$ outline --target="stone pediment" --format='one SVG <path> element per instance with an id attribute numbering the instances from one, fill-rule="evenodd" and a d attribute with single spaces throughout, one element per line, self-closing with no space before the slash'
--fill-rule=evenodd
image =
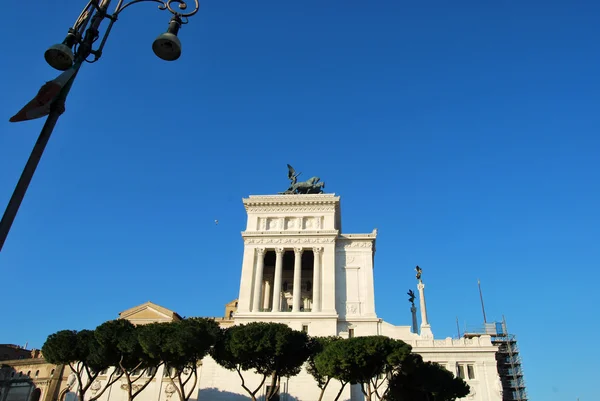
<path id="1" fill-rule="evenodd" d="M 181 320 L 181 317 L 175 312 L 149 301 L 145 303 L 119 313 L 119 318 L 128 320 L 135 325 L 152 323 L 155 322 L 168 322 Z"/>

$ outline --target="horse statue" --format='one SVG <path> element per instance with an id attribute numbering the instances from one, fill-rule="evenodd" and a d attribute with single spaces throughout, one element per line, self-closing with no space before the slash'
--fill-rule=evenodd
<path id="1" fill-rule="evenodd" d="M 292 166 L 288 164 L 288 178 L 291 182 L 290 187 L 284 192 L 280 192 L 280 194 L 318 194 L 323 193 L 323 189 L 325 188 L 325 183 L 321 181 L 319 177 L 312 177 L 305 181 L 297 182 L 297 177 L 302 173 L 296 173 Z"/>

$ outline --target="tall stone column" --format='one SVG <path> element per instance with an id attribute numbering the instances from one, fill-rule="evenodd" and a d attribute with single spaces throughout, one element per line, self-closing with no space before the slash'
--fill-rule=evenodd
<path id="1" fill-rule="evenodd" d="M 254 288 L 252 308 L 252 312 L 260 312 L 261 308 L 261 299 L 263 280 L 264 261 L 265 249 L 263 248 L 256 248 L 255 250 L 257 257 L 255 272 L 254 283 Z"/>
<path id="2" fill-rule="evenodd" d="M 295 258 L 294 263 L 293 286 L 293 305 L 292 312 L 300 312 L 301 304 L 301 267 L 303 248 L 294 248 Z"/>
<path id="3" fill-rule="evenodd" d="M 433 335 L 430 324 L 429 325 L 427 314 L 425 298 L 424 291 L 425 286 L 419 278 L 419 282 L 417 286 L 419 292 L 420 300 L 421 321 L 420 332 L 420 336 L 425 339 L 432 339 Z"/>
<path id="4" fill-rule="evenodd" d="M 266 280 L 264 282 L 264 287 L 263 306 L 263 310 L 268 310 L 270 305 L 271 298 L 270 289 L 270 281 Z"/>
<path id="5" fill-rule="evenodd" d="M 420 302 L 421 323 L 421 327 L 425 326 L 429 326 L 426 308 L 426 304 L 425 300 L 424 291 L 425 285 L 420 280 L 417 286 L 419 292 Z"/>
<path id="6" fill-rule="evenodd" d="M 283 256 L 285 251 L 284 248 L 275 248 L 276 256 L 276 260 L 274 276 L 273 285 L 273 291 L 272 312 L 280 312 L 281 308 L 280 302 L 281 300 L 282 273 Z"/>
<path id="7" fill-rule="evenodd" d="M 314 258 L 313 274 L 312 299 L 312 312 L 321 312 L 321 293 L 322 289 L 321 280 L 321 257 L 323 249 L 324 248 L 318 247 L 313 248 Z"/>

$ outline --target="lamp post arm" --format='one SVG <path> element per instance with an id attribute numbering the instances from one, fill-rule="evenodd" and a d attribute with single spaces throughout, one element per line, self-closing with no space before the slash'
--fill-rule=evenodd
<path id="1" fill-rule="evenodd" d="M 65 102 L 78 71 L 79 66 L 71 79 L 68 81 L 52 104 L 50 112 L 43 127 L 11 197 L 0 222 L 0 252 L 3 247 L 20 206 L 47 144 L 58 120 L 65 110 Z"/>

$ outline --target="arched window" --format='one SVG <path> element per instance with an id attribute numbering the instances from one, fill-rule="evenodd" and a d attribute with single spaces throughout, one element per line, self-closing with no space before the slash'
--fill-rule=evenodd
<path id="1" fill-rule="evenodd" d="M 39 375 L 39 370 L 36 370 L 34 378 L 35 377 L 36 379 Z"/>
<path id="2" fill-rule="evenodd" d="M 233 313 L 235 312 L 231 311 L 229 313 L 229 319 L 232 319 L 233 317 Z"/>
<path id="3" fill-rule="evenodd" d="M 235 306 L 237 309 L 238 305 L 238 302 L 235 302 Z"/>
<path id="4" fill-rule="evenodd" d="M 19 377 L 22 377 L 23 373 L 21 370 L 19 373 Z"/>
<path id="5" fill-rule="evenodd" d="M 32 376 L 31 375 L 31 371 L 28 371 L 27 374 L 28 377 Z"/>
<path id="6" fill-rule="evenodd" d="M 50 376 L 54 376 L 53 375 L 55 371 L 55 369 L 52 369 L 50 373 Z"/>

